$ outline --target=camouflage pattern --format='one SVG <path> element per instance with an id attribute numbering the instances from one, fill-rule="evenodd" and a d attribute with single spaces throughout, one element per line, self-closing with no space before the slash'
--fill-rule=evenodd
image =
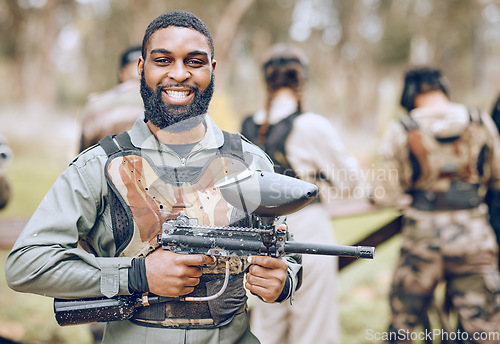
<path id="1" fill-rule="evenodd" d="M 489 116 L 475 112 L 469 114 L 474 118 L 471 124 L 468 110 L 464 105 L 454 104 L 448 109 L 439 109 L 445 112 L 436 114 L 429 111 L 413 110 L 411 118 L 416 119 L 419 126 L 418 130 L 406 130 L 400 120 L 392 122 L 386 131 L 379 148 L 379 167 L 374 181 L 373 200 L 380 205 L 394 206 L 406 193 L 416 189 L 437 192 L 447 192 L 453 179 L 473 184 L 486 185 L 500 190 L 500 145 L 493 122 Z M 420 167 L 419 177 L 416 181 L 412 180 L 415 172 L 410 159 L 410 147 L 417 159 Z M 441 142 L 435 138 L 444 139 L 456 136 L 461 138 L 451 143 Z"/>
<path id="2" fill-rule="evenodd" d="M 243 161 L 221 155 L 209 160 L 191 175 L 187 174 L 187 168 L 171 169 L 166 168 L 162 170 L 139 154 L 128 153 L 128 155 L 111 157 L 106 169 L 108 178 L 129 208 L 133 220 L 134 232 L 130 241 L 118 256 L 125 257 L 143 257 L 159 247 L 157 237 L 165 221 L 175 219 L 181 214 L 198 220 L 198 225 L 229 226 L 234 220 L 234 207 L 225 200 L 217 183 L 249 169 Z M 138 314 L 134 317 L 136 321 L 169 327 L 190 326 L 198 326 L 203 327 L 217 325 L 220 321 L 216 310 L 209 311 L 210 303 L 204 302 L 184 302 L 180 301 L 154 305 L 155 308 L 165 307 L 165 318 L 162 322 Z M 225 259 L 229 259 L 230 274 L 239 275 L 249 266 L 246 259 L 240 257 L 220 258 L 216 266 L 203 268 L 204 276 L 224 275 L 226 268 Z M 190 296 L 202 296 L 211 295 L 208 284 L 200 282 Z M 236 286 L 241 290 L 238 296 L 226 293 L 220 298 L 231 297 L 241 297 L 244 306 L 246 298 L 242 282 Z"/>
<path id="3" fill-rule="evenodd" d="M 213 319 L 198 319 L 178 318 L 168 318 L 161 322 L 151 321 L 150 321 L 138 319 L 135 321 L 147 323 L 159 324 L 166 327 L 177 327 L 183 325 L 209 325 L 213 324 Z"/>
<path id="4" fill-rule="evenodd" d="M 108 177 L 127 204 L 134 220 L 134 233 L 130 242 L 120 255 L 124 257 L 137 256 L 145 256 L 158 247 L 157 236 L 161 232 L 162 224 L 167 220 L 175 219 L 180 215 L 184 215 L 197 219 L 199 225 L 229 226 L 234 217 L 234 207 L 223 198 L 220 189 L 213 184 L 229 176 L 248 169 L 243 161 L 221 156 L 212 160 L 205 166 L 201 167 L 200 174 L 191 182 L 177 182 L 173 180 L 168 181 L 159 177 L 157 171 L 143 156 L 131 154 L 117 157 L 111 160 L 107 166 Z M 236 274 L 241 273 L 246 266 L 240 258 L 234 257 L 230 261 L 231 273 Z M 205 269 L 205 272 L 221 274 L 225 272 L 225 265 L 222 258 L 216 268 Z"/>
<path id="5" fill-rule="evenodd" d="M 487 216 L 487 206 L 482 203 L 472 209 L 422 211 L 411 207 L 404 209 L 405 222 L 401 236 L 402 242 L 400 259 L 396 268 L 390 290 L 391 320 L 390 331 L 414 330 L 417 325 L 421 325 L 433 296 L 434 290 L 439 282 L 446 281 L 447 293 L 463 328 L 471 339 L 474 332 L 500 332 L 500 281 L 497 258 L 498 246 Z M 433 109 L 421 108 L 410 111 L 411 119 L 417 123 L 417 129 L 403 125 L 406 121 L 391 123 L 380 146 L 380 168 L 374 184 L 373 202 L 381 205 L 400 206 L 408 205 L 409 195 L 416 190 L 432 195 L 449 193 L 453 184 L 500 187 L 500 143 L 492 128 L 492 122 L 485 116 L 470 112 L 463 105 L 452 104 L 447 108 Z M 420 171 L 415 172 L 415 164 L 410 161 L 411 153 L 417 159 Z M 491 343 L 496 342 L 485 340 L 477 343 Z M 482 194 L 474 196 L 481 198 Z"/>
<path id="6" fill-rule="evenodd" d="M 402 236 L 401 253 L 391 285 L 390 302 L 392 312 L 391 327 L 398 330 L 413 330 L 420 324 L 433 297 L 434 289 L 440 281 L 447 280 L 447 292 L 451 299 L 453 308 L 459 316 L 463 329 L 469 333 L 478 332 L 494 332 L 500 330 L 500 280 L 497 268 L 497 244 L 493 233 L 487 223 L 485 206 L 470 210 L 449 211 L 432 214 L 412 209 L 407 211 Z M 488 340 L 480 343 L 490 343 Z"/>
<path id="7" fill-rule="evenodd" d="M 482 183 L 490 179 L 490 174 L 481 172 L 477 169 L 484 169 L 484 164 L 478 165 L 479 157 L 483 148 L 492 142 L 491 137 L 484 135 L 484 130 L 479 122 L 473 122 L 467 128 L 463 134 L 454 142 L 450 144 L 440 142 L 430 134 L 417 129 L 410 129 L 408 133 L 408 145 L 418 160 L 421 170 L 419 177 L 412 186 L 412 188 L 419 189 L 431 189 L 438 192 L 442 191 L 446 192 L 449 188 L 451 181 L 456 178 L 468 183 L 475 184 Z M 485 172 L 491 171 L 486 167 Z"/>
<path id="8" fill-rule="evenodd" d="M 130 129 L 136 120 L 144 111 L 142 99 L 140 95 L 140 84 L 139 79 L 133 78 L 120 84 L 108 91 L 100 94 L 91 94 L 87 102 L 80 113 L 79 117 L 82 132 L 80 141 L 80 152 L 94 145 L 107 135 L 117 134 Z"/>

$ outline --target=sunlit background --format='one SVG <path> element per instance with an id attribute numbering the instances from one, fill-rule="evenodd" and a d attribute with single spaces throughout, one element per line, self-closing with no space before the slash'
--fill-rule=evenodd
<path id="1" fill-rule="evenodd" d="M 216 91 L 209 113 L 224 130 L 238 131 L 243 117 L 263 106 L 264 94 L 260 65 L 262 53 L 275 42 L 295 43 L 305 50 L 310 60 L 309 80 L 305 96 L 305 109 L 320 113 L 336 125 L 349 151 L 357 157 L 365 169 L 370 167 L 379 137 L 389 120 L 402 114 L 399 102 L 403 72 L 409 65 L 428 64 L 441 68 L 450 81 L 452 100 L 490 112 L 500 90 L 500 1 L 488 0 L 1 0 L 0 8 L 0 134 L 6 137 L 15 155 L 7 169 L 13 185 L 13 197 L 8 207 L 0 212 L 0 223 L 28 218 L 57 176 L 76 155 L 79 136 L 78 115 L 89 94 L 107 90 L 118 83 L 119 55 L 130 45 L 140 44 L 147 24 L 161 13 L 175 9 L 191 10 L 208 24 L 215 39 L 216 74 Z M 27 343 L 66 343 L 64 335 L 45 326 L 47 321 L 54 323 L 49 303 L 41 303 L 50 309 L 39 320 L 35 312 L 28 317 L 17 308 L 24 296 L 9 294 L 2 275 L 0 281 L 0 334 Z M 377 275 L 376 282 L 358 275 L 363 286 L 356 300 L 344 301 L 343 337 L 347 338 L 354 333 L 350 316 L 357 316 L 355 304 L 365 301 L 374 308 L 360 306 L 370 319 L 361 325 L 383 328 L 387 311 L 384 295 L 392 267 L 388 266 Z M 389 263 L 397 252 L 394 248 L 388 255 Z M 381 290 L 372 290 L 375 283 L 381 283 Z M 363 342 L 359 338 L 346 344 Z M 79 336 L 72 334 L 74 344 Z M 373 273 L 374 269 L 369 269 L 362 272 Z M 344 289 L 354 288 L 350 283 Z M 5 259 L 6 249 L 0 258 Z"/>

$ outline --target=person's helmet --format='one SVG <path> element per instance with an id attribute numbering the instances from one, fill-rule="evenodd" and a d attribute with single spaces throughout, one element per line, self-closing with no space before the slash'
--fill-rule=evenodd
<path id="1" fill-rule="evenodd" d="M 440 70 L 429 67 L 415 67 L 410 69 L 405 73 L 404 86 L 400 103 L 408 112 L 415 108 L 415 98 L 420 94 L 427 93 L 433 91 L 441 91 L 448 97 L 448 82 L 442 75 Z"/>
<path id="2" fill-rule="evenodd" d="M 302 50 L 296 46 L 281 43 L 273 46 L 264 54 L 263 67 L 264 77 L 269 90 L 271 91 L 276 90 L 282 87 L 289 87 L 297 91 L 301 89 L 307 77 L 308 59 Z"/>

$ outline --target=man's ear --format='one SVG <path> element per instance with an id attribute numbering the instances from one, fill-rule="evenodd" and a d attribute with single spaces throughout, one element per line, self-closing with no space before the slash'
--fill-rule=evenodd
<path id="1" fill-rule="evenodd" d="M 216 66 L 216 62 L 215 58 L 212 62 L 212 70 L 215 70 Z"/>
<path id="2" fill-rule="evenodd" d="M 144 60 L 142 56 L 140 56 L 138 60 L 137 68 L 137 72 L 138 70 L 139 75 L 142 75 L 144 64 Z"/>

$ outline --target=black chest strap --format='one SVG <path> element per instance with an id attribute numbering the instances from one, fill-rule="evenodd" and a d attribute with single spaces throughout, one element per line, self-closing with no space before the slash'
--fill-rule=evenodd
<path id="1" fill-rule="evenodd" d="M 273 162 L 274 166 L 275 172 L 294 177 L 298 177 L 297 176 L 287 158 L 287 155 L 285 149 L 286 141 L 292 130 L 294 120 L 303 113 L 299 110 L 283 119 L 276 124 L 270 125 L 266 133 L 266 140 L 264 144 L 260 146 L 269 156 Z M 242 126 L 242 134 L 255 144 L 258 144 L 259 132 L 261 125 L 254 123 L 253 116 L 249 116 L 245 120 Z"/>
<path id="2" fill-rule="evenodd" d="M 99 145 L 103 148 L 107 155 L 109 157 L 116 153 L 120 151 L 127 150 L 138 150 L 132 143 L 129 135 L 126 131 L 119 134 L 111 135 L 105 137 L 99 141 Z"/>

